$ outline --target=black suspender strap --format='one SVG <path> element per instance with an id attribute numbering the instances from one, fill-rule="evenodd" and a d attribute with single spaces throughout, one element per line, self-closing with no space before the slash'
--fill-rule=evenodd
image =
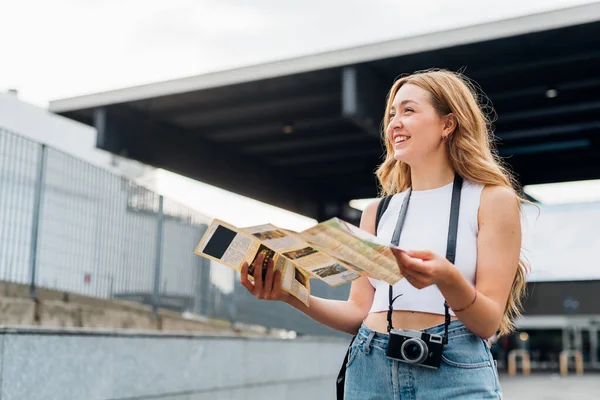
<path id="1" fill-rule="evenodd" d="M 456 174 L 453 187 L 450 215 L 448 237 L 446 255 L 446 257 L 453 265 L 455 261 L 457 240 L 458 222 L 462 186 L 463 180 L 459 175 Z M 444 301 L 445 315 L 445 322 L 443 343 L 447 345 L 448 339 L 448 328 L 451 321 L 450 319 L 449 308 L 447 301 Z"/>
<path id="2" fill-rule="evenodd" d="M 458 222 L 460 204 L 462 184 L 462 178 L 457 175 L 457 177 L 454 182 L 452 196 L 451 207 L 448 236 L 446 258 L 453 264 L 455 260 L 457 238 Z"/>
<path id="3" fill-rule="evenodd" d="M 391 242 L 394 246 L 398 246 L 400 238 L 400 234 L 405 220 L 408 207 L 412 191 L 412 188 L 409 188 L 403 200 L 403 201 Z M 396 299 L 403 294 L 393 297 L 393 288 L 391 284 L 389 287 L 389 306 L 387 316 L 388 326 L 387 328 L 389 333 L 392 329 L 392 322 L 393 304 Z"/>
<path id="4" fill-rule="evenodd" d="M 460 206 L 460 201 L 463 179 L 457 173 L 454 180 L 450 210 L 450 214 L 446 257 L 452 264 L 455 261 L 459 212 Z M 407 210 L 412 192 L 412 188 L 408 190 L 404 199 L 395 229 L 393 234 L 391 244 L 398 246 L 402 229 L 406 216 Z M 387 318 L 388 322 L 388 333 L 393 329 L 392 322 L 393 303 L 400 295 L 393 297 L 393 288 L 390 284 L 389 289 L 389 306 Z M 450 317 L 448 303 L 444 302 L 445 313 L 444 336 L 444 344 L 447 344 L 448 336 L 448 327 L 450 323 Z"/>
<path id="5" fill-rule="evenodd" d="M 375 234 L 376 236 L 377 232 L 380 220 L 388 206 L 393 196 L 392 194 L 381 199 L 378 205 L 377 210 L 375 222 Z"/>

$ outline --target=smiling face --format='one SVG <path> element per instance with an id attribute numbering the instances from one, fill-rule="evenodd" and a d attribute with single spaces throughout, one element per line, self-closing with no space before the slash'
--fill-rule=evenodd
<path id="1" fill-rule="evenodd" d="M 412 166 L 420 164 L 433 156 L 440 156 L 440 152 L 446 152 L 443 137 L 450 133 L 448 129 L 448 117 L 440 116 L 432 103 L 430 93 L 419 87 L 408 83 L 401 86 L 394 97 L 389 113 L 386 134 L 387 140 L 391 143 L 395 159 L 406 163 Z"/>

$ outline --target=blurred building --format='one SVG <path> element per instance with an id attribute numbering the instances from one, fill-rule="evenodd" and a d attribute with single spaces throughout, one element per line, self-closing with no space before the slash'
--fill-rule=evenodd
<path id="1" fill-rule="evenodd" d="M 43 287 L 104 298 L 126 298 L 152 296 L 156 266 L 157 220 L 160 195 L 150 190 L 154 168 L 96 148 L 96 130 L 43 109 L 20 101 L 15 92 L 0 95 L 0 280 L 25 284 L 30 282 L 34 254 L 36 267 L 36 285 Z M 159 288 L 163 295 L 165 307 L 192 310 L 200 308 L 196 294 L 209 285 L 210 273 L 193 251 L 209 221 L 207 217 L 187 209 L 171 199 L 165 199 L 163 203 L 161 270 Z M 232 289 L 232 274 L 226 274 L 228 286 Z M 211 279 L 219 282 L 218 270 Z M 38 235 L 31 236 L 35 228 Z"/>
<path id="2" fill-rule="evenodd" d="M 502 366 L 506 365 L 508 352 L 513 349 L 525 349 L 531 352 L 532 366 L 537 369 L 547 369 L 557 371 L 559 367 L 559 354 L 564 349 L 581 351 L 585 368 L 600 369 L 600 271 L 596 260 L 600 259 L 600 202 L 553 205 L 541 205 L 539 210 L 531 206 L 526 206 L 526 212 L 524 253 L 531 263 L 531 272 L 529 277 L 523 317 L 517 321 L 517 331 L 511 336 L 502 338 L 493 348 Z"/>
<path id="3" fill-rule="evenodd" d="M 559 354 L 564 350 L 576 350 L 581 351 L 585 369 L 600 369 L 600 311 L 599 307 L 600 277 L 594 279 L 570 280 L 565 276 L 565 280 L 529 282 L 528 287 L 528 296 L 525 304 L 524 317 L 518 321 L 516 333 L 500 339 L 492 349 L 504 368 L 507 364 L 507 356 L 511 349 L 525 349 L 530 352 L 533 369 L 559 371 Z"/>

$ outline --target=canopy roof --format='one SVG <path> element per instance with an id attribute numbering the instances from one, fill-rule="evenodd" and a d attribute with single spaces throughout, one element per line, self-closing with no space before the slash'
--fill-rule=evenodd
<path id="1" fill-rule="evenodd" d="M 346 206 L 349 199 L 377 196 L 377 187 L 373 172 L 381 161 L 383 150 L 379 130 L 388 89 L 399 75 L 433 67 L 460 70 L 477 82 L 490 99 L 498 115 L 495 128 L 500 150 L 524 184 L 600 178 L 599 130 L 600 126 L 600 2 L 588 5 L 292 59 L 51 102 L 49 110 L 97 127 L 99 147 L 251 197 L 320 219 L 336 215 L 352 219 Z"/>

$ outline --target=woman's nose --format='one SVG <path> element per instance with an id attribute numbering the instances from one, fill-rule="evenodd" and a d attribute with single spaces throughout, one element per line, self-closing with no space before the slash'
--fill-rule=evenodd
<path id="1" fill-rule="evenodd" d="M 397 116 L 394 116 L 391 120 L 389 124 L 389 129 L 393 130 L 396 129 L 401 129 L 403 126 L 401 117 Z"/>

